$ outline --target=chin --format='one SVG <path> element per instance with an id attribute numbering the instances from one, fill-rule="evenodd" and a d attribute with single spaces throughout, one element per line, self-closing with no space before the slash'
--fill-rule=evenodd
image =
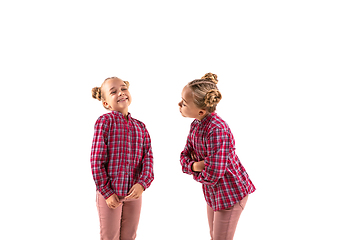
<path id="1" fill-rule="evenodd" d="M 122 108 L 127 107 L 131 104 L 130 103 L 127 99 L 127 101 L 119 103 L 118 102 L 118 106 Z"/>

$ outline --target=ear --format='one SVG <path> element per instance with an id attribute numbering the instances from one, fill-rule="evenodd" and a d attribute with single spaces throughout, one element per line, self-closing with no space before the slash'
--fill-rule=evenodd
<path id="1" fill-rule="evenodd" d="M 111 107 L 107 102 L 103 101 L 103 105 L 107 110 L 111 110 Z"/>
<path id="2" fill-rule="evenodd" d="M 206 114 L 207 111 L 203 109 L 201 111 L 200 109 L 198 113 L 199 115 L 200 116 L 204 116 L 202 115 Z"/>

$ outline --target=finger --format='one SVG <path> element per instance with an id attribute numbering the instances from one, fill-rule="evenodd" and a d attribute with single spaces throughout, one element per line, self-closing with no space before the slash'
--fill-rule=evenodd
<path id="1" fill-rule="evenodd" d="M 134 190 L 134 186 L 132 186 L 129 191 L 128 194 L 129 196 Z"/>
<path id="2" fill-rule="evenodd" d="M 134 198 L 136 199 L 140 198 L 143 192 L 144 191 L 140 190 L 139 191 L 135 193 Z"/>
<path id="3" fill-rule="evenodd" d="M 134 192 L 135 191 L 130 192 L 125 198 L 125 199 L 132 198 L 135 193 Z"/>
<path id="4" fill-rule="evenodd" d="M 135 189 L 132 188 L 129 192 L 128 195 L 134 194 L 135 190 Z"/>
<path id="5" fill-rule="evenodd" d="M 131 197 L 134 199 L 138 199 L 139 198 L 138 194 L 135 194 Z"/>
<path id="6" fill-rule="evenodd" d="M 131 195 L 131 196 L 128 197 L 130 198 L 134 198 L 135 199 L 139 198 L 140 194 L 141 193 L 137 190 L 135 188 L 134 190 Z"/>

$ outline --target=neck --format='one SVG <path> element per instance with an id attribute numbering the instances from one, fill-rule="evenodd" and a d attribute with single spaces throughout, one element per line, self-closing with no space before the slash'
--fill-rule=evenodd
<path id="1" fill-rule="evenodd" d="M 200 121 L 202 121 L 202 120 L 211 113 L 207 112 L 201 116 L 197 117 L 196 119 Z"/>
<path id="2" fill-rule="evenodd" d="M 119 111 L 117 112 L 119 112 L 123 115 L 126 120 L 128 121 L 128 109 L 124 109 Z"/>

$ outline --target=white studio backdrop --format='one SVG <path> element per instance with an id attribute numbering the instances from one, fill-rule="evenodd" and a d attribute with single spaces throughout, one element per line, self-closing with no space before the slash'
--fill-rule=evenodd
<path id="1" fill-rule="evenodd" d="M 359 18 L 359 4 L 355 1 L 195 1 L 4 1 L 0 3 L 1 50 L 0 59 L 1 69 L 0 74 L 2 95 L 1 110 L 1 195 L 0 214 L 1 222 L 0 239 L 99 239 L 99 227 L 95 199 L 95 185 L 92 179 L 89 159 L 94 125 L 97 118 L 106 111 L 97 100 L 91 99 L 91 90 L 109 76 L 117 76 L 130 82 L 133 101 L 129 109 L 133 116 L 145 123 L 151 135 L 155 166 L 155 179 L 151 187 L 144 192 L 142 212 L 137 240 L 167 239 L 209 239 L 205 203 L 200 184 L 181 172 L 179 157 L 185 143 L 191 120 L 181 117 L 177 104 L 183 87 L 190 81 L 210 72 L 217 73 L 223 98 L 218 106 L 218 114 L 228 122 L 236 139 L 237 153 L 258 190 L 251 196 L 239 222 L 235 239 L 359 239 L 359 207 L 357 163 L 360 159 L 359 148 L 359 76 L 360 51 Z"/>

